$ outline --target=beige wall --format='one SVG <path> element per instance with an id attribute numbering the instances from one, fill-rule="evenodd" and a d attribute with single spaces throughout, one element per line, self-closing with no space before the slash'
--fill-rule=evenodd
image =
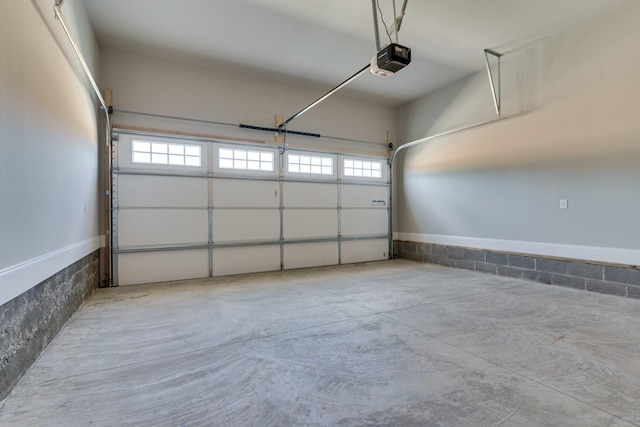
<path id="1" fill-rule="evenodd" d="M 584 26 L 505 55 L 502 70 L 505 114 L 514 116 L 496 123 L 438 138 L 408 150 L 399 158 L 396 194 L 397 232 L 402 236 L 426 241 L 551 255 L 586 258 L 603 261 L 640 264 L 640 228 L 636 225 L 640 210 L 640 83 L 640 55 L 636 52 L 640 38 L 640 4 L 635 3 L 618 12 Z M 486 73 L 482 72 L 399 109 L 398 124 L 404 143 L 444 131 L 495 117 Z M 569 209 L 559 210 L 559 199 L 568 199 Z"/>
<path id="2" fill-rule="evenodd" d="M 8 0 L 2 2 L 0 33 L 0 157 L 0 304 L 4 303 L 98 248 L 100 244 L 99 170 L 97 124 L 97 114 L 93 96 L 58 22 L 54 20 L 53 1 Z M 93 67 L 97 68 L 97 47 L 81 1 L 67 0 L 63 10 Z"/>
<path id="3" fill-rule="evenodd" d="M 101 56 L 103 86 L 113 90 L 114 105 L 116 109 L 228 123 L 267 127 L 275 127 L 275 117 L 278 113 L 286 119 L 325 93 L 321 91 L 308 90 L 254 79 L 208 68 L 105 49 Z M 386 131 L 395 132 L 395 110 L 391 107 L 373 104 L 343 96 L 339 93 L 332 96 L 290 124 L 289 130 L 315 133 L 327 136 L 366 141 L 370 143 L 355 143 L 328 139 L 290 136 L 287 142 L 314 148 L 344 149 L 380 153 L 386 153 Z M 232 126 L 219 126 L 148 118 L 116 113 L 113 120 L 117 124 L 153 127 L 259 140 L 274 141 L 274 134 L 242 130 Z"/>

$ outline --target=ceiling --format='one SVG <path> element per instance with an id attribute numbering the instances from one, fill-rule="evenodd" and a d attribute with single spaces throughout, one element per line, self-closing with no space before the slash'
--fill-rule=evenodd
<path id="1" fill-rule="evenodd" d="M 320 96 L 368 64 L 376 49 L 373 27 L 372 2 L 368 0 L 84 0 L 100 46 L 194 64 L 262 79 L 317 90 Z M 349 85 L 342 93 L 395 107 L 484 68 L 483 49 L 513 46 L 563 30 L 596 18 L 634 0 L 409 0 L 399 36 L 399 43 L 412 48 L 412 64 L 387 79 L 366 73 Z M 393 22 L 393 0 L 377 0 L 387 25 Z M 381 45 L 387 45 L 388 39 L 381 22 Z M 401 8 L 402 0 L 396 0 L 397 8 Z"/>

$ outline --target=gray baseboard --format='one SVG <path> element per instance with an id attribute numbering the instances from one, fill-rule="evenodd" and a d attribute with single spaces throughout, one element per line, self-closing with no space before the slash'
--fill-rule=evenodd
<path id="1" fill-rule="evenodd" d="M 72 315 L 92 294 L 99 285 L 100 251 L 96 251 L 73 264 L 0 307 L 0 400 L 4 399 Z"/>
<path id="2" fill-rule="evenodd" d="M 394 253 L 396 257 L 487 273 L 590 291 L 640 299 L 640 268 L 636 266 L 627 266 L 597 263 L 589 261 L 573 260 L 485 250 L 408 241 L 394 241 Z"/>

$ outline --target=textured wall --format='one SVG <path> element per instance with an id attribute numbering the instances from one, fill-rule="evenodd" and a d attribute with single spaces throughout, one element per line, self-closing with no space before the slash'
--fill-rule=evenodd
<path id="1" fill-rule="evenodd" d="M 635 267 L 612 265 L 576 260 L 523 255 L 524 254 L 498 252 L 417 242 L 401 241 L 394 241 L 394 252 L 397 257 L 423 262 L 516 278 L 595 292 L 640 299 L 640 269 Z"/>
<path id="2" fill-rule="evenodd" d="M 91 295 L 99 283 L 99 251 L 96 251 L 63 270 L 0 307 L 0 390 L 0 399 L 5 398 L 21 377 L 56 335 L 65 323 Z"/>

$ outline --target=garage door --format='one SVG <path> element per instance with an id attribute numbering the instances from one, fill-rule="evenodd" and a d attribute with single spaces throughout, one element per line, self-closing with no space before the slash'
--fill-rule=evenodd
<path id="1" fill-rule="evenodd" d="M 387 158 L 288 149 L 264 144 L 252 144 L 169 136 L 144 132 L 118 131 L 114 143 L 113 196 L 113 247 L 114 283 L 122 285 L 360 262 L 387 259 L 389 247 L 389 193 Z"/>

